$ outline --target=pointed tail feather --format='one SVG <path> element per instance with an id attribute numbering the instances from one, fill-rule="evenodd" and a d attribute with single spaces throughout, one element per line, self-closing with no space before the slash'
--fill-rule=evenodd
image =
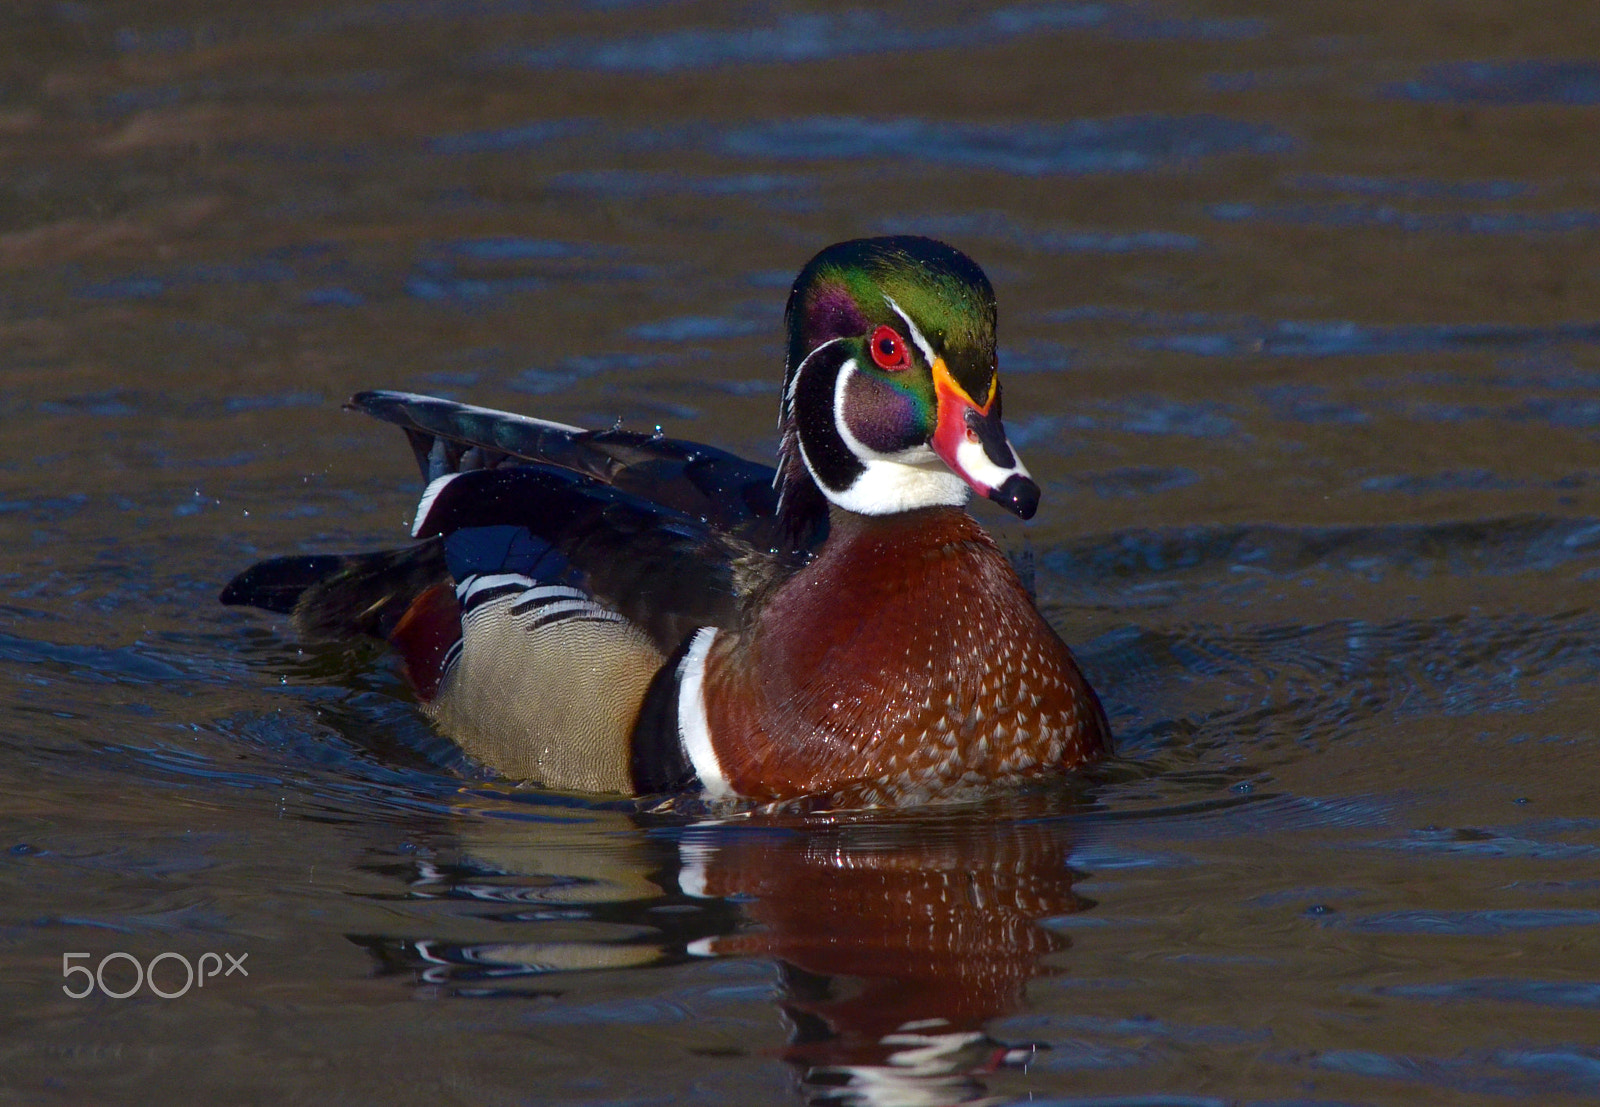
<path id="1" fill-rule="evenodd" d="M 281 557 L 259 562 L 234 577 L 218 597 L 223 605 L 247 605 L 282 614 L 290 614 L 306 590 L 326 577 L 339 571 L 349 559 L 335 555 Z"/>
<path id="2" fill-rule="evenodd" d="M 360 636 L 388 638 L 416 598 L 433 586 L 449 579 L 442 542 L 435 540 L 400 550 L 366 554 L 276 558 L 256 564 L 239 575 L 222 591 L 223 604 L 249 605 L 292 616 L 298 632 L 309 638 L 342 640 Z"/>

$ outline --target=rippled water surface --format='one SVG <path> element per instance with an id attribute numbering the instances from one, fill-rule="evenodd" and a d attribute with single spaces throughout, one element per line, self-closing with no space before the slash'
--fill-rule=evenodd
<path id="1" fill-rule="evenodd" d="M 447 0 L 22 3 L 0 24 L 0 1085 L 8 1102 L 1533 1104 L 1600 1098 L 1600 29 L 1587 4 L 923 3 L 905 5 Z M 433 735 L 379 652 L 301 649 L 281 619 L 215 602 L 221 583 L 258 556 L 392 544 L 418 489 L 408 451 L 393 430 L 338 411 L 351 391 L 404 387 L 579 423 L 659 426 L 770 458 L 788 281 L 816 248 L 858 234 L 910 231 L 945 237 L 987 267 L 1000 295 L 1008 424 L 1046 492 L 1027 527 L 980 509 L 1005 544 L 1032 558 L 1041 605 L 1081 656 L 1121 739 L 1118 759 L 1085 779 L 956 809 L 709 821 L 493 781 Z M 132 963 L 174 955 L 245 955 L 241 970 L 168 998 L 67 998 L 63 954 L 104 966 L 109 992 L 134 983 Z M 184 982 L 178 956 L 155 970 L 162 990 Z"/>

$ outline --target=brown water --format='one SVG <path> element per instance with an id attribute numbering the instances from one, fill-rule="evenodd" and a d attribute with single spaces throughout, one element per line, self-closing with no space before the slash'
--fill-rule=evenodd
<path id="1" fill-rule="evenodd" d="M 0 24 L 0 952 L 0 1083 L 7 1102 L 1032 1103 L 1091 1105 L 1565 1103 L 1600 1097 L 1600 146 L 1600 27 L 1589 5 L 1182 2 L 848 5 L 407 0 L 263 3 L 13 4 Z M 279 619 L 214 603 L 222 582 L 258 556 L 392 545 L 418 491 L 400 436 L 337 409 L 359 387 L 404 387 L 576 422 L 662 427 L 764 459 L 772 454 L 782 296 L 795 269 L 828 241 L 887 230 L 933 233 L 971 252 L 1000 291 L 1008 423 L 1046 498 L 1028 527 L 982 512 L 1007 544 L 1032 547 L 1041 600 L 1103 693 L 1123 758 L 1085 782 L 949 811 L 711 823 L 489 782 L 428 731 L 381 654 L 302 651 Z M 67 998 L 64 953 L 126 992 L 137 960 L 170 993 L 205 952 L 248 958 L 178 997 Z"/>

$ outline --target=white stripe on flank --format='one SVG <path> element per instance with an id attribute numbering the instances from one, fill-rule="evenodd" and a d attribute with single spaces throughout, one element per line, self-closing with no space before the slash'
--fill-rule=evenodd
<path id="1" fill-rule="evenodd" d="M 465 606 L 474 594 L 484 590 L 499 588 L 512 585 L 523 586 L 533 586 L 534 580 L 522 574 L 511 573 L 472 575 L 465 578 L 457 585 L 457 600 Z"/>
<path id="2" fill-rule="evenodd" d="M 524 601 L 521 596 L 512 596 L 507 606 L 512 612 L 513 618 L 524 621 L 535 621 L 541 623 L 580 613 L 584 614 L 597 613 L 604 610 L 587 598 L 572 598 L 546 601 L 520 610 L 516 610 Z"/>
<path id="3" fill-rule="evenodd" d="M 451 473 L 440 476 L 429 483 L 424 492 L 419 503 L 411 530 L 411 536 L 415 538 L 421 535 L 435 501 L 446 485 L 461 474 Z"/>
<path id="4" fill-rule="evenodd" d="M 516 596 L 513 601 L 513 606 L 531 603 L 549 603 L 560 600 L 576 600 L 592 602 L 591 598 L 584 592 L 571 586 L 556 584 L 544 584 L 536 586 L 532 586 Z M 529 585 L 533 585 L 534 581 L 528 580 Z"/>
<path id="5" fill-rule="evenodd" d="M 703 683 L 707 655 L 718 632 L 717 627 L 704 627 L 696 632 L 679 668 L 678 727 L 680 740 L 707 796 L 720 797 L 734 794 L 725 777 L 712 744 L 704 696 Z"/>

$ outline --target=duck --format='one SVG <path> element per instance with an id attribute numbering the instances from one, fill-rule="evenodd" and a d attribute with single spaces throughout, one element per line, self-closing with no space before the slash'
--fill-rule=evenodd
<path id="1" fill-rule="evenodd" d="M 308 640 L 382 639 L 392 647 L 422 713 L 472 757 L 497 774 L 558 790 L 767 803 L 815 800 L 845 806 L 905 806 L 1071 772 L 1111 752 L 1108 718 L 1068 646 L 1042 615 L 1012 562 L 966 508 L 974 492 L 1025 520 L 1039 507 L 1040 489 L 1009 443 L 1002 420 L 994 288 L 966 254 L 936 239 L 900 235 L 841 241 L 818 252 L 798 273 L 785 308 L 787 343 L 775 467 L 663 433 L 581 427 L 400 391 L 360 391 L 344 406 L 403 428 L 425 481 L 408 546 L 370 553 L 278 557 L 252 565 L 226 585 L 220 601 L 287 615 Z"/>

